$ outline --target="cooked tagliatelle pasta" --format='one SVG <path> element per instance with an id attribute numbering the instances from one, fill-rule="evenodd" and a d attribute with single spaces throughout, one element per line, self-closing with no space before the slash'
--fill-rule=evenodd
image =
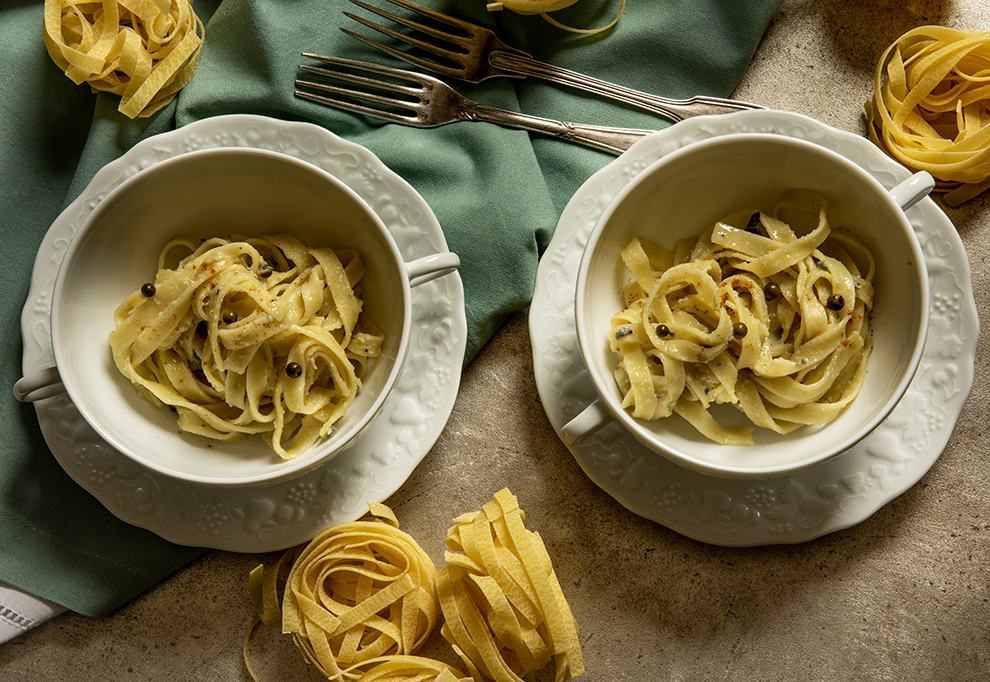
<path id="1" fill-rule="evenodd" d="M 445 621 L 440 631 L 462 659 L 475 680 L 490 679 L 500 682 L 523 682 L 523 676 L 542 669 L 553 660 L 557 682 L 562 682 L 582 674 L 584 670 L 576 623 L 561 589 L 548 554 L 539 535 L 524 528 L 525 515 L 508 489 L 502 489 L 478 512 L 461 515 L 448 533 L 446 558 L 448 565 L 437 574 L 437 590 Z"/>
<path id="2" fill-rule="evenodd" d="M 108 92 L 121 96 L 119 111 L 130 118 L 149 116 L 168 104 L 191 79 L 197 68 L 205 33 L 204 27 L 188 0 L 46 0 L 43 38 L 51 58 L 75 84 L 88 83 L 94 91 Z"/>
<path id="3" fill-rule="evenodd" d="M 957 205 L 990 187 L 990 36 L 990 32 L 959 30 L 938 26 L 923 26 L 908 31 L 887 49 L 876 66 L 874 98 L 866 104 L 871 140 L 909 168 L 928 171 L 939 181 L 937 189 L 948 192 L 945 200 L 951 205 Z"/>
<path id="4" fill-rule="evenodd" d="M 626 308 L 612 318 L 608 342 L 620 359 L 614 374 L 624 396 L 622 405 L 637 419 L 654 420 L 679 414 L 708 439 L 723 444 L 752 445 L 752 427 L 726 428 L 709 411 L 717 404 L 730 404 L 744 413 L 754 425 L 785 434 L 803 425 L 824 424 L 836 418 L 860 392 L 872 346 L 868 319 L 873 303 L 874 260 L 870 251 L 853 233 L 831 229 L 825 198 L 805 191 L 791 191 L 770 212 L 742 211 L 714 224 L 696 240 L 683 240 L 671 251 L 641 239 L 633 239 L 620 254 L 633 280 L 624 289 Z M 787 209 L 811 216 L 812 228 L 801 237 L 780 217 Z"/>
<path id="5" fill-rule="evenodd" d="M 321 438 L 333 435 L 335 424 L 353 402 L 370 359 L 380 355 L 384 336 L 362 310 L 361 281 L 366 269 L 357 251 L 307 247 L 288 234 L 253 238 L 173 239 L 161 251 L 156 278 L 128 296 L 115 312 L 110 344 L 117 368 L 155 405 L 168 405 L 177 412 L 180 430 L 223 441 L 235 441 L 249 434 L 260 434 L 282 458 L 293 458 Z"/>

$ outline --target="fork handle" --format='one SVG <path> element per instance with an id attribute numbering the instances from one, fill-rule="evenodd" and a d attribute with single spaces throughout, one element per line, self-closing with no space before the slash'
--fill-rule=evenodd
<path id="1" fill-rule="evenodd" d="M 639 129 L 630 129 L 572 123 L 538 117 L 488 106 L 474 102 L 466 101 L 457 116 L 464 120 L 479 120 L 504 126 L 543 134 L 616 155 L 620 154 L 629 148 L 635 142 L 656 131 Z"/>
<path id="2" fill-rule="evenodd" d="M 676 122 L 692 116 L 730 113 L 734 111 L 765 108 L 751 103 L 725 99 L 697 96 L 684 100 L 664 98 L 621 86 L 589 76 L 539 61 L 527 55 L 496 50 L 489 55 L 489 63 L 495 68 L 521 76 L 531 76 L 561 85 L 577 88 L 590 93 L 611 98 L 655 114 L 659 114 Z"/>

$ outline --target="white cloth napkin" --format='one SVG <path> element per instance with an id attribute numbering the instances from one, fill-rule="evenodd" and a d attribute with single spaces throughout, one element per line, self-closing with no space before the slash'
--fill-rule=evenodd
<path id="1" fill-rule="evenodd" d="M 21 635 L 51 618 L 65 611 L 66 608 L 22 591 L 0 580 L 0 644 L 7 642 Z"/>

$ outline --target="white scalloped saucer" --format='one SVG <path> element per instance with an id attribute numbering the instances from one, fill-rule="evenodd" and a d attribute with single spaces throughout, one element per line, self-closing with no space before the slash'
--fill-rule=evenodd
<path id="1" fill-rule="evenodd" d="M 719 479 L 680 467 L 644 447 L 616 421 L 569 449 L 589 477 L 628 509 L 692 538 L 712 544 L 738 546 L 802 542 L 858 523 L 918 482 L 942 453 L 973 384 L 979 325 L 967 257 L 954 225 L 929 197 L 906 213 L 921 240 L 931 284 L 929 335 L 920 368 L 910 388 L 890 417 L 868 439 L 826 463 L 786 478 L 759 481 Z M 745 132 L 772 133 L 805 139 L 836 151 L 863 167 L 889 189 L 911 175 L 865 139 L 797 114 L 763 110 L 689 119 L 645 138 L 593 176 L 576 193 L 562 213 L 553 238 L 540 263 L 529 321 L 537 386 L 548 417 L 557 432 L 596 397 L 580 354 L 574 324 L 575 275 L 590 232 L 611 198 L 650 163 L 675 150 L 707 138 Z"/>
<path id="2" fill-rule="evenodd" d="M 64 470 L 120 519 L 152 531 L 175 543 L 241 552 L 276 551 L 304 542 L 329 525 L 362 516 L 369 501 L 382 501 L 402 485 L 436 441 L 450 416 L 459 385 L 467 337 L 463 290 L 460 277 L 455 273 L 413 289 L 413 326 L 404 370 L 377 418 L 355 444 L 323 466 L 291 480 L 267 487 L 221 489 L 183 483 L 139 466 L 101 440 L 64 394 L 34 404 L 45 440 Z M 205 119 L 143 141 L 99 171 L 81 195 L 53 223 L 39 249 L 22 320 L 24 373 L 54 365 L 50 327 L 52 286 L 69 241 L 104 196 L 126 178 L 155 163 L 195 149 L 238 146 L 268 149 L 302 159 L 331 173 L 368 201 L 386 224 L 406 261 L 448 250 L 441 228 L 423 197 L 368 150 L 314 125 L 251 115 L 232 115 Z"/>

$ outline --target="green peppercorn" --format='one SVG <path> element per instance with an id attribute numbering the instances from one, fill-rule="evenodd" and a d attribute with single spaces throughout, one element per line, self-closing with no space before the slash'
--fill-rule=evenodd
<path id="1" fill-rule="evenodd" d="M 154 284 L 149 282 L 142 285 L 141 290 L 142 295 L 148 298 L 150 298 L 154 296 L 156 292 L 156 288 Z"/>
<path id="2" fill-rule="evenodd" d="M 230 325 L 235 323 L 238 319 L 237 313 L 231 310 L 226 310 L 222 315 L 222 321 L 226 324 Z"/>
<path id="3" fill-rule="evenodd" d="M 660 324 L 656 326 L 655 331 L 657 335 L 662 338 L 670 335 L 671 333 L 666 324 Z"/>
<path id="4" fill-rule="evenodd" d="M 838 311 L 842 310 L 845 306 L 844 298 L 840 295 L 834 294 L 829 296 L 826 302 L 827 307 L 834 311 Z"/>
<path id="5" fill-rule="evenodd" d="M 779 284 L 771 281 L 766 284 L 764 288 L 764 292 L 765 298 L 768 301 L 774 300 L 780 296 L 781 292 Z"/>
<path id="6" fill-rule="evenodd" d="M 300 364 L 295 362 L 288 362 L 285 368 L 285 372 L 288 377 L 293 378 L 299 378 L 302 374 L 302 368 Z"/>
<path id="7" fill-rule="evenodd" d="M 748 328 L 746 324 L 741 322 L 738 322 L 733 325 L 733 335 L 736 339 L 740 339 L 744 337 L 748 334 Z"/>

